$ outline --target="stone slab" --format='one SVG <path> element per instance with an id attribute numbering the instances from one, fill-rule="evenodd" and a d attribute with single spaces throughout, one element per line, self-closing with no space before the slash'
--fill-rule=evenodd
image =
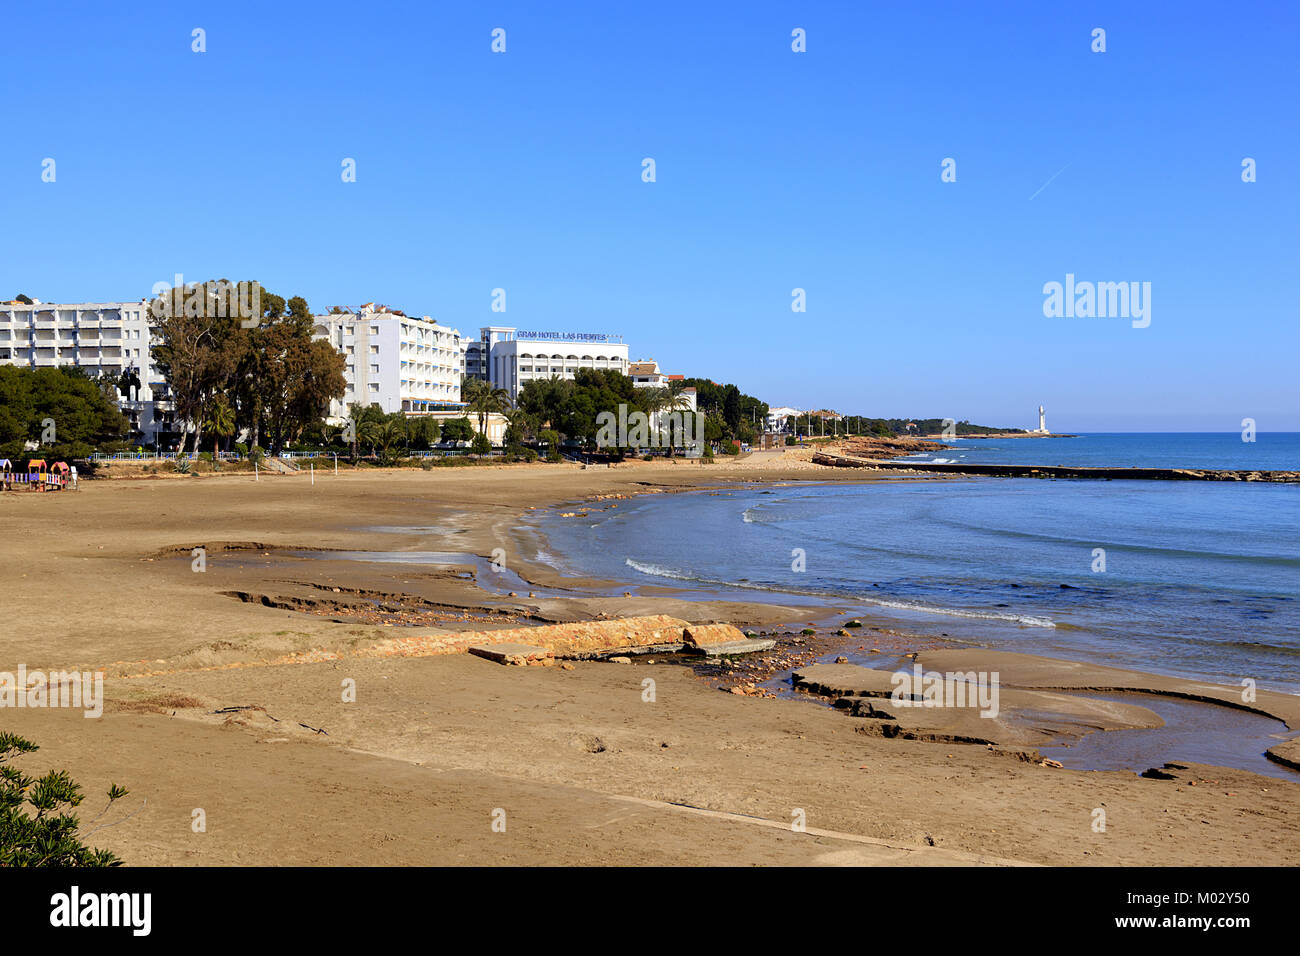
<path id="1" fill-rule="evenodd" d="M 468 653 L 505 665 L 522 665 L 552 657 L 552 652 L 545 648 L 520 644 L 503 643 L 486 645 L 473 645 L 468 648 Z"/>

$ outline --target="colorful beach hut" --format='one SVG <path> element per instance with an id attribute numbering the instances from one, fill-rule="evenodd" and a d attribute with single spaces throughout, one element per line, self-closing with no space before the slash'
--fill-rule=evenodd
<path id="1" fill-rule="evenodd" d="M 42 459 L 34 459 L 28 462 L 27 469 L 28 490 L 44 490 L 44 482 L 45 478 L 48 473 L 48 464 Z"/>
<path id="2" fill-rule="evenodd" d="M 58 461 L 53 464 L 50 469 L 50 474 L 47 481 L 48 487 L 52 490 L 63 490 L 67 486 L 70 467 L 65 461 Z"/>

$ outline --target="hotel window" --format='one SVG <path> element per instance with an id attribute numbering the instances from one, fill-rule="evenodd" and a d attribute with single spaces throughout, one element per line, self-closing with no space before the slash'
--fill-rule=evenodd
<path id="1" fill-rule="evenodd" d="M 369 352 L 373 355 L 377 355 L 379 351 L 379 346 L 373 344 L 369 346 Z"/>

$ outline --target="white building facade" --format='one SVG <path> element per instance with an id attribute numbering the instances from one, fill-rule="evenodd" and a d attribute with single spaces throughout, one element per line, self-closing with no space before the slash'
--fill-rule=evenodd
<path id="1" fill-rule="evenodd" d="M 152 360 L 148 302 L 0 304 L 0 363 L 30 368 L 72 366 L 84 369 L 92 378 L 106 377 L 116 385 L 131 371 L 139 382 L 138 390 L 133 383 L 126 395 L 119 391 L 118 406 L 131 423 L 130 441 L 148 445 L 175 429 L 166 383 Z"/>
<path id="2" fill-rule="evenodd" d="M 342 399 L 330 402 L 329 417 L 336 419 L 347 418 L 349 405 L 356 402 L 366 406 L 376 403 L 386 414 L 401 411 L 413 416 L 461 408 L 460 383 L 466 367 L 460 333 L 428 317 L 412 317 L 369 305 L 352 312 L 314 316 L 313 338 L 329 341 L 344 357 L 346 390 Z"/>
<path id="3" fill-rule="evenodd" d="M 513 327 L 482 327 L 479 341 L 465 344 L 464 373 L 488 381 L 505 390 L 513 402 L 528 381 L 555 377 L 572 380 L 580 368 L 616 370 L 626 375 L 629 369 L 628 346 L 622 342 L 621 336 L 599 333 L 549 332 L 519 331 Z"/>
<path id="4" fill-rule="evenodd" d="M 797 418 L 803 414 L 801 410 L 790 407 L 779 407 L 769 409 L 766 419 L 767 430 L 771 432 L 778 432 L 785 431 L 790 418 Z"/>

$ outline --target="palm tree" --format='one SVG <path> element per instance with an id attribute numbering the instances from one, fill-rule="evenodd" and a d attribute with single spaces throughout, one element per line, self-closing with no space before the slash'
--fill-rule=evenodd
<path id="1" fill-rule="evenodd" d="M 507 433 L 513 435 L 515 441 L 520 443 L 529 437 L 532 427 L 531 416 L 523 410 L 518 408 L 510 408 L 503 412 L 508 424 Z"/>
<path id="2" fill-rule="evenodd" d="M 210 407 L 203 426 L 212 434 L 214 443 L 213 456 L 215 462 L 218 452 L 218 439 L 232 436 L 236 429 L 235 412 L 224 396 L 219 396 Z"/>
<path id="3" fill-rule="evenodd" d="M 684 383 L 677 381 L 670 381 L 667 386 L 653 389 L 646 399 L 646 410 L 651 420 L 658 424 L 657 419 L 661 412 L 685 411 L 691 409 L 691 401 L 684 393 Z M 668 454 L 671 456 L 675 441 L 674 435 L 669 434 L 668 439 Z M 673 424 L 670 420 L 670 429 Z"/>
<path id="4" fill-rule="evenodd" d="M 479 424 L 479 433 L 486 435 L 486 420 L 490 414 L 505 411 L 513 406 L 507 391 L 486 381 L 467 377 L 462 384 L 462 399 L 477 416 Z"/>

